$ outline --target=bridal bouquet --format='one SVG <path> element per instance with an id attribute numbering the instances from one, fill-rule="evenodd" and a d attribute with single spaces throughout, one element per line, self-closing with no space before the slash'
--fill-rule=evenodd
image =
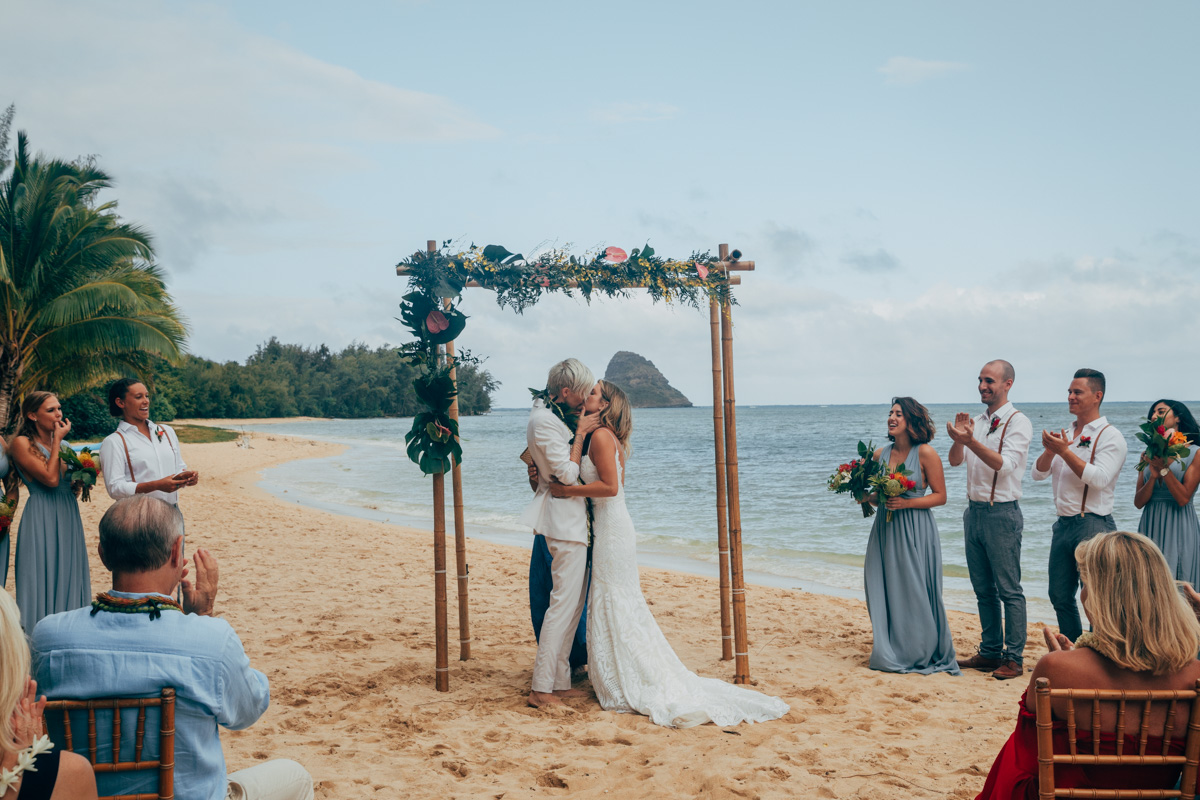
<path id="1" fill-rule="evenodd" d="M 908 477 L 912 473 L 902 464 L 901 464 L 890 470 L 882 469 L 871 479 L 871 483 L 877 488 L 881 497 L 897 497 L 905 492 L 916 488 L 915 482 Z M 892 521 L 892 511 L 888 510 L 886 517 L 887 522 Z"/>
<path id="2" fill-rule="evenodd" d="M 1186 458 L 1189 452 L 1188 436 L 1174 429 L 1165 427 L 1165 417 L 1159 417 L 1154 420 L 1140 424 L 1141 431 L 1135 437 L 1146 445 L 1146 450 L 1138 461 L 1137 469 L 1140 473 L 1154 458 L 1162 458 L 1169 465 L 1172 460 Z M 1163 469 L 1161 475 L 1165 477 L 1167 470 Z"/>
<path id="3" fill-rule="evenodd" d="M 11 500 L 4 498 L 0 500 L 0 539 L 7 535 L 12 524 L 17 505 L 16 499 Z"/>
<path id="4" fill-rule="evenodd" d="M 84 502 L 90 502 L 91 487 L 95 485 L 100 471 L 98 462 L 88 447 L 83 448 L 77 453 L 69 445 L 63 444 L 60 449 L 60 460 L 67 466 L 66 477 L 71 484 L 73 489 L 80 488 L 80 499 Z"/>
<path id="5" fill-rule="evenodd" d="M 865 443 L 858 441 L 858 458 L 841 465 L 829 478 L 827 482 L 828 489 L 836 494 L 851 493 L 855 501 L 861 505 L 863 517 L 871 517 L 875 512 L 875 508 L 865 499 L 874 489 L 873 479 L 882 472 L 883 466 L 873 458 L 874 451 L 873 442 Z"/>

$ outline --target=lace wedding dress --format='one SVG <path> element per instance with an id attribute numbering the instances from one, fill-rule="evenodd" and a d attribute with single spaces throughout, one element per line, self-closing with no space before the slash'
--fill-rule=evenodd
<path id="1" fill-rule="evenodd" d="M 586 631 L 590 679 L 603 709 L 644 714 L 659 726 L 686 727 L 712 722 L 719 726 L 776 719 L 787 713 L 790 707 L 781 700 L 715 679 L 699 677 L 688 670 L 675 654 L 654 619 L 641 591 L 635 551 L 636 533 L 628 511 L 622 486 L 614 498 L 594 498 L 594 549 Z M 587 484 L 596 481 L 599 475 L 591 459 L 584 456 L 580 473 Z M 620 474 L 619 454 L 614 454 Z"/>

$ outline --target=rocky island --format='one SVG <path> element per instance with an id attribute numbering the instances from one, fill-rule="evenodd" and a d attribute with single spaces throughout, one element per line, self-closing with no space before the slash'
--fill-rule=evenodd
<path id="1" fill-rule="evenodd" d="M 627 351 L 619 351 L 611 359 L 606 369 L 605 380 L 615 384 L 625 390 L 634 408 L 692 407 L 692 403 L 680 392 L 672 386 L 652 362 L 637 354 Z"/>

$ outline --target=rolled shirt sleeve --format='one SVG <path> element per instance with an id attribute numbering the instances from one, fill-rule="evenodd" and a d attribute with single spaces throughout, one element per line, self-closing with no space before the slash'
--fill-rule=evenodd
<path id="1" fill-rule="evenodd" d="M 546 419 L 540 420 L 534 426 L 534 441 L 542 450 L 548 462 L 552 475 L 565 485 L 572 485 L 578 482 L 580 466 L 570 459 L 571 450 L 568 438 L 564 438 L 561 424 L 556 418 L 548 414 Z"/>
<path id="2" fill-rule="evenodd" d="M 128 463 L 124 449 L 117 434 L 111 434 L 101 443 L 100 454 L 100 463 L 106 491 L 113 500 L 119 500 L 136 495 L 137 484 L 130 475 Z"/>
<path id="3" fill-rule="evenodd" d="M 1085 466 L 1080 479 L 1087 485 L 1097 489 L 1105 488 L 1117 479 L 1126 459 L 1128 447 L 1123 435 L 1115 427 L 1110 431 L 1104 431 L 1104 435 L 1098 437 L 1094 445 L 1097 449 L 1094 460 Z"/>

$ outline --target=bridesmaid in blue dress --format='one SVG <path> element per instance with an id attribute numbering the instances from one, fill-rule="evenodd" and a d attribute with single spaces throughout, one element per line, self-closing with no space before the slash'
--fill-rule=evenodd
<path id="1" fill-rule="evenodd" d="M 946 503 L 943 467 L 938 453 L 927 443 L 934 437 L 934 426 L 925 407 L 910 397 L 895 398 L 888 417 L 888 438 L 893 442 L 876 451 L 875 457 L 891 470 L 903 463 L 917 486 L 897 497 L 888 498 L 877 514 L 868 541 L 864 572 L 867 605 L 873 631 L 873 646 L 869 666 L 873 669 L 892 672 L 929 674 L 942 671 L 960 675 L 942 596 L 942 564 L 939 534 L 931 509 Z"/>
<path id="2" fill-rule="evenodd" d="M 1189 441 L 1189 455 L 1182 460 L 1173 460 L 1168 467 L 1161 459 L 1152 460 L 1140 473 L 1134 500 L 1135 506 L 1143 510 L 1137 531 L 1152 540 L 1164 554 L 1175 579 L 1188 582 L 1194 587 L 1200 587 L 1200 525 L 1194 505 L 1194 496 L 1200 481 L 1200 461 L 1195 458 L 1200 442 L 1200 429 L 1190 410 L 1178 401 L 1164 399 L 1153 403 L 1147 416 L 1148 421 L 1165 417 L 1163 425 L 1188 435 Z"/>
<path id="3" fill-rule="evenodd" d="M 7 583 L 8 567 L 10 554 L 11 538 L 11 529 L 0 534 L 0 589 L 5 588 Z M 7 478 L 10 471 L 10 464 L 7 454 L 7 449 L 0 439 L 0 480 Z M 11 497 L 16 498 L 16 490 L 15 485 L 11 491 Z"/>
<path id="4" fill-rule="evenodd" d="M 10 445 L 10 456 L 29 492 L 19 527 L 15 559 L 16 597 L 24 630 L 30 635 L 38 621 L 45 616 L 86 606 L 91 602 L 90 575 L 86 545 L 77 500 L 68 481 L 62 475 L 64 467 L 59 458 L 59 448 L 71 429 L 70 421 L 64 419 L 58 398 L 50 392 L 29 393 L 21 407 L 23 425 Z"/>

